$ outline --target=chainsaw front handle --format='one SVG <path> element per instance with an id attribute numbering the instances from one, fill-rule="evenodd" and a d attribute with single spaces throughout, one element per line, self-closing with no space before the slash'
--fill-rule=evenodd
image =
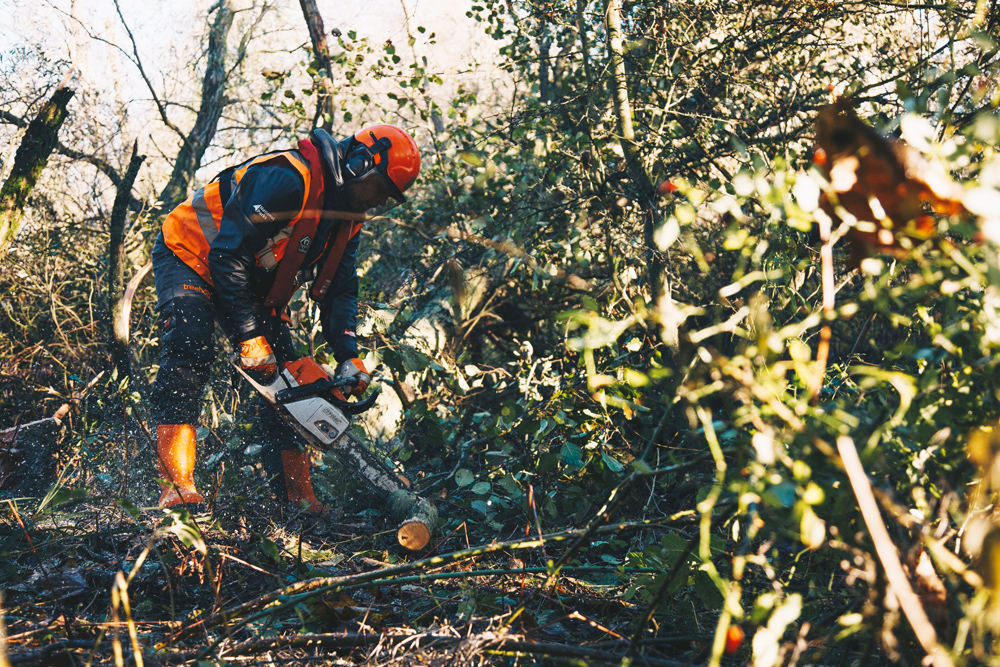
<path id="1" fill-rule="evenodd" d="M 335 407 L 348 414 L 355 415 L 364 412 L 372 407 L 375 403 L 379 395 L 380 391 L 375 391 L 366 398 L 360 401 L 354 402 L 350 402 L 338 399 L 335 397 L 328 399 Z"/>

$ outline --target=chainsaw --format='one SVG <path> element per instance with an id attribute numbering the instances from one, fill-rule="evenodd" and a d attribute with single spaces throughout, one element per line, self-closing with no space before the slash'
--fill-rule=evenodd
<path id="1" fill-rule="evenodd" d="M 333 377 L 316 361 L 308 357 L 285 363 L 279 376 L 269 386 L 258 383 L 240 366 L 238 357 L 233 357 L 233 366 L 276 411 L 284 423 L 288 424 L 309 446 L 332 452 L 343 465 L 363 480 L 380 499 L 387 501 L 390 512 L 400 524 L 396 535 L 401 546 L 411 550 L 423 549 L 429 541 L 437 520 L 437 508 L 429 501 L 419 497 L 377 456 L 348 432 L 351 422 L 350 417 L 362 413 L 373 406 L 379 395 L 376 391 L 362 401 L 352 402 L 345 400 L 342 392 L 358 382 L 354 377 Z"/>

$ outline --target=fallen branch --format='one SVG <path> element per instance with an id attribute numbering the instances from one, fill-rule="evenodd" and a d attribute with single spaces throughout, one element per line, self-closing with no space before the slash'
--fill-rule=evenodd
<path id="1" fill-rule="evenodd" d="M 44 481 L 51 471 L 51 460 L 52 445 L 59 434 L 63 419 L 70 411 L 104 375 L 103 371 L 88 382 L 86 386 L 74 393 L 68 402 L 61 405 L 52 416 L 24 424 L 0 430 L 0 489 L 12 488 L 17 485 L 24 485 L 30 481 Z"/>
<path id="2" fill-rule="evenodd" d="M 468 643 L 491 653 L 512 654 L 525 654 L 586 659 L 617 664 L 626 656 L 621 654 L 590 648 L 552 643 L 537 643 L 494 634 L 463 636 L 435 634 L 395 634 L 327 633 L 251 640 L 233 646 L 224 652 L 227 657 L 260 653 L 285 648 L 355 648 L 375 644 L 394 647 L 405 642 L 410 649 L 419 649 L 423 642 L 425 649 L 429 643 L 448 646 Z M 654 667 L 691 667 L 690 663 L 669 660 L 644 657 L 643 662 Z M 183 662 L 197 657 L 197 651 L 193 650 L 162 656 L 166 662 Z"/>
<path id="3" fill-rule="evenodd" d="M 917 638 L 935 667 L 953 667 L 953 662 L 944 648 L 938 643 L 936 632 L 910 583 L 899 559 L 899 555 L 883 521 L 868 478 L 859 457 L 853 440 L 848 436 L 840 436 L 837 441 L 837 447 L 864 520 L 889 583 L 899 603 Z"/>
<path id="4" fill-rule="evenodd" d="M 393 567 L 346 576 L 317 578 L 295 583 L 245 603 L 229 608 L 181 629 L 172 639 L 176 641 L 196 631 L 202 631 L 259 609 L 264 610 L 246 618 L 237 625 L 229 628 L 230 633 L 259 618 L 296 605 L 314 597 L 343 590 L 361 584 L 370 585 L 378 579 L 384 584 L 391 584 L 402 575 L 417 571 L 430 569 L 500 551 L 536 548 L 547 542 L 559 542 L 578 538 L 587 530 L 573 530 L 544 536 L 539 540 L 523 540 L 494 543 L 438 556 L 434 556 Z M 695 517 L 692 511 L 684 511 L 658 521 L 614 524 L 597 529 L 594 533 L 615 533 L 627 530 L 643 530 L 658 526 L 665 527 L 689 522 Z M 204 652 L 214 649 L 219 641 Z"/>
<path id="5" fill-rule="evenodd" d="M 8 659 L 11 665 L 26 664 L 44 665 L 49 664 L 56 664 L 54 660 L 55 654 L 73 649 L 91 649 L 94 645 L 94 640 L 66 640 L 46 645 L 40 649 L 9 654 Z"/>

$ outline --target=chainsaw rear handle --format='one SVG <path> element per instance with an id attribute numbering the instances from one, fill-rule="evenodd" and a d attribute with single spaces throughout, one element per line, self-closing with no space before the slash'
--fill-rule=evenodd
<path id="1" fill-rule="evenodd" d="M 344 413 L 353 415 L 362 413 L 373 406 L 380 392 L 375 391 L 365 399 L 357 402 L 349 402 L 329 395 L 333 390 L 358 383 L 358 377 L 341 377 L 323 380 L 281 390 L 276 395 L 275 399 L 278 404 L 285 404 L 317 396 L 321 396 Z"/>

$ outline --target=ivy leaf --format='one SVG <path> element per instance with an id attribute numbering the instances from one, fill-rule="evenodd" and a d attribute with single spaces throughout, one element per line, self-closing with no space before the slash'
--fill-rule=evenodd
<path id="1" fill-rule="evenodd" d="M 124 510 L 134 519 L 138 519 L 140 512 L 137 506 L 132 503 L 126 499 L 117 499 L 116 503 Z"/>
<path id="2" fill-rule="evenodd" d="M 169 511 L 168 515 L 170 523 L 164 529 L 166 532 L 175 534 L 177 537 L 185 546 L 194 548 L 202 554 L 207 554 L 207 549 L 201 533 L 187 509 L 182 507 L 182 508 Z"/>
<path id="3" fill-rule="evenodd" d="M 475 167 L 481 167 L 485 164 L 481 157 L 475 153 L 466 151 L 459 154 L 460 159 L 469 164 Z"/>
<path id="4" fill-rule="evenodd" d="M 521 497 L 522 492 L 521 488 L 516 479 L 509 473 L 499 480 L 499 484 L 506 490 L 508 494 L 515 498 Z"/>
<path id="5" fill-rule="evenodd" d="M 694 591 L 697 596 L 704 605 L 709 608 L 717 608 L 721 606 L 723 599 L 721 594 L 709 575 L 705 572 L 700 570 L 695 573 L 693 585 Z"/>
<path id="6" fill-rule="evenodd" d="M 72 489 L 63 487 L 57 490 L 52 496 L 48 504 L 54 507 L 73 501 L 86 499 L 87 495 L 86 490 L 82 489 Z"/>
<path id="7" fill-rule="evenodd" d="M 687 544 L 683 538 L 675 534 L 667 534 L 661 540 L 661 556 L 665 565 L 672 566 L 679 558 L 681 554 L 685 551 Z"/>
<path id="8" fill-rule="evenodd" d="M 280 554 L 280 550 L 274 542 L 266 538 L 261 541 L 261 549 L 273 560 L 278 564 L 282 564 L 282 560 Z"/>

